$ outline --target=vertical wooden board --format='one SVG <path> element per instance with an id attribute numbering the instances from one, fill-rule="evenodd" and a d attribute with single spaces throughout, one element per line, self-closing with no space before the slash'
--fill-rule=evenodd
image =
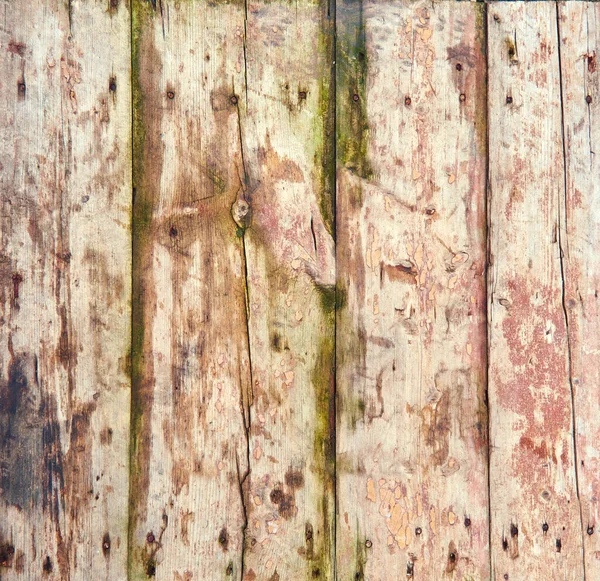
<path id="1" fill-rule="evenodd" d="M 248 471 L 247 413 L 249 381 L 249 365 L 245 297 L 245 268 L 241 233 L 231 212 L 243 185 L 243 159 L 241 150 L 238 99 L 244 84 L 244 2 L 148 2 L 136 0 L 133 5 L 134 151 L 134 249 L 132 470 L 130 542 L 130 579 L 237 579 L 241 577 L 246 510 L 241 490 Z"/>
<path id="2" fill-rule="evenodd" d="M 600 578 L 600 546 L 597 528 L 600 524 L 600 448 L 600 425 L 597 412 L 600 401 L 600 335 L 598 301 L 600 285 L 600 264 L 598 253 L 600 246 L 600 185 L 598 181 L 599 166 L 595 156 L 599 127 L 600 80 L 598 71 L 600 52 L 600 4 L 578 3 L 559 4 L 559 18 L 565 147 L 566 196 L 563 228 L 565 263 L 565 299 L 570 346 L 572 385 L 574 400 L 577 464 L 584 542 L 586 579 Z"/>
<path id="3" fill-rule="evenodd" d="M 337 59 L 338 73 L 337 260 L 338 282 L 343 300 L 337 323 L 338 466 L 337 565 L 340 579 L 489 579 L 488 527 L 485 291 L 486 81 L 484 47 L 484 7 L 470 3 L 339 1 L 337 8 L 338 38 Z"/>
<path id="4" fill-rule="evenodd" d="M 129 11 L 126 1 L 76 3 L 35 1 L 1 2 L 2 22 L 0 29 L 0 198 L 2 205 L 0 220 L 0 305 L 0 575 L 1 579 L 126 580 L 130 385 L 129 378 L 131 247 L 130 221 L 131 171 L 130 161 L 131 131 Z"/>
<path id="5" fill-rule="evenodd" d="M 333 579 L 334 547 L 334 365 L 335 261 L 333 235 L 333 200 L 334 182 L 332 82 L 333 50 L 333 19 L 326 1 L 301 1 L 297 3 L 252 1 L 248 3 L 246 47 L 246 92 L 240 95 L 245 168 L 245 186 L 239 193 L 238 207 L 247 261 L 249 305 L 249 328 L 252 380 L 250 467 L 247 492 L 248 521 L 244 579 Z"/>
<path id="6" fill-rule="evenodd" d="M 526 578 L 583 579 L 582 535 L 574 459 L 571 386 L 562 257 L 567 245 L 564 229 L 565 196 L 561 115 L 560 60 L 555 3 L 491 4 L 488 14 L 490 196 L 489 359 L 491 546 L 495 578 Z"/>

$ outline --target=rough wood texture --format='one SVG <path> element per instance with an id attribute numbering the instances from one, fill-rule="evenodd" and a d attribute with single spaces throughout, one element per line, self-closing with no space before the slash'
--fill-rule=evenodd
<path id="1" fill-rule="evenodd" d="M 565 196 L 561 108 L 560 57 L 557 33 L 557 6 L 549 2 L 494 4 L 488 14 L 490 196 L 489 357 L 491 548 L 495 578 L 526 579 L 583 579 L 581 518 L 578 497 L 573 435 L 572 381 L 566 320 L 565 255 L 569 238 L 565 233 L 565 211 L 570 209 Z"/>
<path id="2" fill-rule="evenodd" d="M 339 284 L 345 295 L 338 319 L 337 343 L 338 413 L 338 489 L 337 566 L 339 579 L 488 579 L 487 430 L 484 396 L 486 371 L 485 278 L 486 89 L 482 6 L 468 3 L 392 2 L 339 2 L 338 7 L 338 103 L 337 266 Z"/>
<path id="3" fill-rule="evenodd" d="M 0 196 L 0 290 L 0 575 L 1 579 L 54 580 L 126 580 L 130 381 L 129 372 L 131 270 L 130 197 L 131 193 L 130 160 L 131 134 L 129 11 L 125 2 L 68 4 L 64 1 L 35 1 L 1 2 L 0 51 Z"/>
<path id="4" fill-rule="evenodd" d="M 252 365 L 251 437 L 247 502 L 248 523 L 244 579 L 333 579 L 334 546 L 334 361 L 335 259 L 333 237 L 334 160 L 333 153 L 332 21 L 326 1 L 304 2 L 248 2 L 247 11 L 245 57 L 247 87 L 240 94 L 241 123 L 245 178 L 238 195 L 238 209 L 249 205 L 244 222 L 240 221 L 246 254 L 249 304 L 249 341 Z"/>
<path id="5" fill-rule="evenodd" d="M 598 132 L 600 4 L 581 2 L 474 2 L 402 0 L 0 0 L 0 369 L 0 580 L 134 581 L 443 580 L 600 580 L 600 420 L 600 311 L 600 189 L 594 142 Z"/>
<path id="6" fill-rule="evenodd" d="M 574 401 L 578 477 L 584 542 L 585 572 L 587 580 L 600 579 L 600 544 L 597 528 L 600 524 L 600 423 L 598 416 L 600 397 L 600 335 L 598 297 L 600 290 L 600 185 L 598 178 L 600 168 L 594 153 L 597 146 L 600 87 L 598 72 L 600 54 L 600 5 L 575 2 L 559 5 L 559 18 L 562 90 L 562 106 L 564 118 L 566 190 L 563 232 L 565 286 L 564 303 L 566 308 L 570 348 L 572 385 Z"/>
<path id="7" fill-rule="evenodd" d="M 243 188 L 244 162 L 240 143 L 239 102 L 244 91 L 244 8 L 243 3 L 161 2 L 155 7 L 142 0 L 135 0 L 133 9 L 134 149 L 134 281 L 133 378 L 130 579 L 183 580 L 241 578 L 245 517 L 242 487 L 248 472 L 247 426 L 249 422 L 248 399 L 250 375 L 246 318 L 243 235 L 232 214 Z"/>

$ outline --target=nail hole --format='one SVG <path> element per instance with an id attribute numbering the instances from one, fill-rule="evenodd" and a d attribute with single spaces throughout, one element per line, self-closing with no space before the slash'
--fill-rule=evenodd
<path id="1" fill-rule="evenodd" d="M 464 526 L 466 527 L 470 527 L 471 525 L 471 519 L 467 517 L 464 520 Z"/>
<path id="2" fill-rule="evenodd" d="M 456 70 L 458 71 L 462 71 L 462 65 L 459 63 L 457 63 L 456 66 Z"/>
<path id="3" fill-rule="evenodd" d="M 406 106 L 410 106 L 412 101 L 411 102 L 411 98 L 408 96 L 406 96 L 404 102 Z"/>
<path id="4" fill-rule="evenodd" d="M 549 529 L 549 525 L 547 523 L 543 523 L 542 528 L 543 532 L 546 533 Z"/>
<path id="5" fill-rule="evenodd" d="M 590 526 L 587 527 L 587 534 L 591 536 L 594 532 L 594 527 L 590 525 Z"/>
<path id="6" fill-rule="evenodd" d="M 587 95 L 585 99 L 586 101 L 586 103 L 591 104 L 593 99 L 592 99 L 591 95 Z"/>
<path id="7" fill-rule="evenodd" d="M 154 543 L 155 541 L 155 537 L 153 533 L 151 531 L 149 534 L 148 532 L 146 539 L 148 543 Z"/>
<path id="8" fill-rule="evenodd" d="M 358 102 L 359 100 L 359 95 L 357 94 L 353 94 L 353 100 L 354 102 Z"/>
<path id="9" fill-rule="evenodd" d="M 300 91 L 299 94 L 299 99 L 304 100 L 306 99 L 307 95 L 306 91 Z"/>
<path id="10" fill-rule="evenodd" d="M 371 540 L 366 540 L 365 545 L 367 548 L 371 548 L 373 544 Z"/>
<path id="11" fill-rule="evenodd" d="M 238 103 L 238 97 L 236 95 L 232 95 L 230 98 L 230 102 L 234 105 L 237 105 Z"/>
<path id="12" fill-rule="evenodd" d="M 462 92 L 459 96 L 459 100 L 462 102 L 464 102 L 466 99 L 466 95 L 463 93 Z"/>
<path id="13" fill-rule="evenodd" d="M 173 238 L 177 236 L 178 235 L 178 231 L 176 227 L 175 226 L 171 226 L 169 233 L 169 235 Z"/>
<path id="14" fill-rule="evenodd" d="M 415 532 L 416 535 L 418 536 L 422 534 L 422 530 L 421 527 L 416 527 Z"/>
<path id="15" fill-rule="evenodd" d="M 513 99 L 512 96 L 507 96 L 506 98 L 506 102 L 507 104 L 511 104 L 513 103 Z"/>
<path id="16" fill-rule="evenodd" d="M 109 90 L 112 92 L 116 92 L 117 87 L 116 82 L 116 78 L 112 77 L 111 76 L 109 83 Z"/>

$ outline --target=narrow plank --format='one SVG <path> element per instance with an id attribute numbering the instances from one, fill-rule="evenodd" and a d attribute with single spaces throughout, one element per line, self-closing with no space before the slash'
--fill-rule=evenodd
<path id="1" fill-rule="evenodd" d="M 290 2 L 284 1 L 248 1 L 246 49 L 247 86 L 240 103 L 246 179 L 237 204 L 247 213 L 241 225 L 247 260 L 249 304 L 249 331 L 253 388 L 251 412 L 250 469 L 247 494 L 248 524 L 244 579 L 334 579 L 334 400 L 334 370 L 335 258 L 333 236 L 334 159 L 333 154 L 333 22 L 326 0 Z"/>
<path id="2" fill-rule="evenodd" d="M 587 3 L 559 4 L 560 48 L 561 52 L 562 104 L 564 117 L 566 190 L 563 228 L 565 263 L 565 299 L 570 347 L 572 386 L 574 396 L 578 479 L 584 535 L 585 570 L 587 580 L 600 578 L 600 544 L 597 528 L 600 524 L 600 424 L 598 417 L 600 374 L 600 334 L 598 300 L 600 285 L 600 260 L 598 256 L 600 245 L 600 185 L 597 178 L 600 168 L 594 153 L 599 135 L 598 121 L 600 113 L 600 81 L 598 71 L 600 52 L 600 5 Z"/>
<path id="3" fill-rule="evenodd" d="M 556 4 L 543 2 L 535 3 L 493 4 L 488 13 L 490 197 L 489 358 L 491 546 L 494 578 L 526 579 L 583 579 L 582 534 L 575 471 L 568 339 L 565 318 L 562 255 L 567 245 L 564 229 L 565 198 L 561 114 L 561 99 Z"/>
<path id="4" fill-rule="evenodd" d="M 238 102 L 244 86 L 244 2 L 166 1 L 154 3 L 137 0 L 133 3 L 134 152 L 134 248 L 132 470 L 130 541 L 130 579 L 184 580 L 241 578 L 246 511 L 241 488 L 248 473 L 247 398 L 250 377 L 245 298 L 245 269 L 242 239 L 231 209 L 244 185 Z"/>
<path id="5" fill-rule="evenodd" d="M 0 573 L 1 579 L 126 580 L 130 386 L 128 367 L 130 343 L 131 218 L 131 130 L 129 10 L 125 1 L 73 3 L 32 0 L 0 3 L 2 18 L 0 26 L 0 198 L 2 205 L 0 221 L 1 322 L 0 333 Z"/>
<path id="6" fill-rule="evenodd" d="M 340 294 L 344 295 L 337 323 L 338 467 L 337 564 L 339 579 L 489 579 L 487 459 L 485 280 L 486 93 L 484 43 L 484 7 L 471 3 L 340 1 L 337 7 L 338 37 L 338 72 L 337 265 Z"/>

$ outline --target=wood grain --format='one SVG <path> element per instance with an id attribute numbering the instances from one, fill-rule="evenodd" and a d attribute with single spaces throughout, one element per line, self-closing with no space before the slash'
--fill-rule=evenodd
<path id="1" fill-rule="evenodd" d="M 567 317 L 574 410 L 578 476 L 584 543 L 584 566 L 587 579 L 600 578 L 600 545 L 596 529 L 600 523 L 600 449 L 600 425 L 597 412 L 600 399 L 600 344 L 598 298 L 600 282 L 600 264 L 597 250 L 600 246 L 600 185 L 597 179 L 599 168 L 595 155 L 599 126 L 600 83 L 597 70 L 597 56 L 600 52 L 600 5 L 585 3 L 567 3 L 559 6 L 559 19 L 562 91 L 562 107 L 564 122 L 566 187 L 562 228 L 565 284 L 564 301 Z"/>
<path id="2" fill-rule="evenodd" d="M 1 324 L 0 333 L 0 571 L 1 579 L 56 580 L 126 580 L 130 381 L 129 376 L 131 269 L 131 177 L 130 166 L 131 130 L 129 11 L 126 2 L 73 4 L 36 1 L 1 2 L 0 51 L 0 190 L 0 281 Z"/>
<path id="3" fill-rule="evenodd" d="M 240 140 L 239 101 L 244 91 L 244 3 L 166 2 L 152 3 L 136 0 L 133 6 L 134 147 L 134 252 L 132 462 L 131 491 L 130 580 L 153 578 L 158 580 L 241 579 L 246 512 L 242 489 L 248 470 L 248 442 L 250 373 L 245 298 L 246 291 L 243 235 L 234 218 L 243 184 L 244 166 Z"/>
<path id="4" fill-rule="evenodd" d="M 248 204 L 243 237 L 246 255 L 249 304 L 249 341 L 252 364 L 252 385 L 250 455 L 247 500 L 248 523 L 244 579 L 333 579 L 334 547 L 334 371 L 335 259 L 333 235 L 334 161 L 333 150 L 333 21 L 327 2 L 260 2 L 248 2 L 245 49 L 247 89 L 240 96 L 245 182 L 237 204 Z"/>
<path id="5" fill-rule="evenodd" d="M 564 233 L 567 204 L 565 196 L 560 69 L 556 6 L 547 2 L 494 4 L 488 12 L 490 218 L 489 355 L 491 544 L 494 577 L 583 579 L 582 534 L 574 450 L 572 384 L 565 304 L 566 295 L 564 258 L 569 239 Z"/>
<path id="6" fill-rule="evenodd" d="M 338 284 L 345 294 L 337 325 L 338 469 L 337 567 L 339 579 L 489 579 L 487 477 L 487 412 L 484 399 L 486 371 L 485 276 L 486 87 L 482 6 L 471 3 L 387 2 L 338 2 L 338 81 L 337 258 Z"/>

